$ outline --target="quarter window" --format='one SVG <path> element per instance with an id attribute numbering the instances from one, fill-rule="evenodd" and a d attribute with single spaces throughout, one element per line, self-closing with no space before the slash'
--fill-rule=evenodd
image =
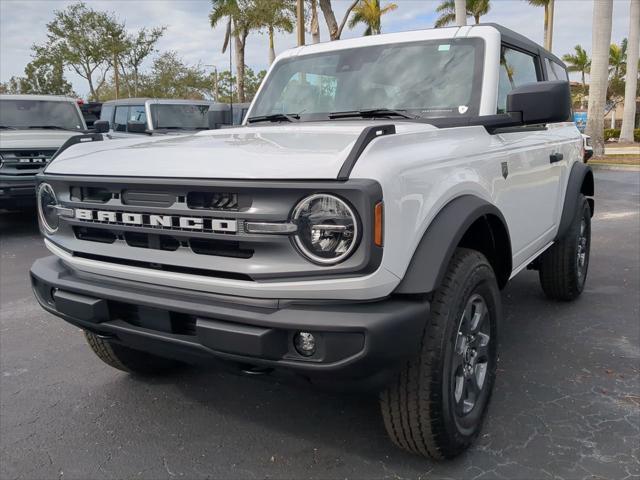
<path id="1" fill-rule="evenodd" d="M 546 67 L 547 67 L 548 76 L 549 80 L 559 80 L 568 81 L 568 75 L 565 69 L 560 65 L 553 61 L 551 61 L 547 58 L 545 58 Z"/>
<path id="2" fill-rule="evenodd" d="M 531 55 L 502 46 L 500 64 L 497 109 L 497 113 L 506 113 L 506 102 L 508 93 L 515 88 L 527 83 L 537 82 L 539 80 L 536 69 L 535 58 Z"/>
<path id="3" fill-rule="evenodd" d="M 129 106 L 117 106 L 115 110 L 115 115 L 113 125 L 113 130 L 119 132 L 126 132 L 128 118 L 128 114 Z"/>

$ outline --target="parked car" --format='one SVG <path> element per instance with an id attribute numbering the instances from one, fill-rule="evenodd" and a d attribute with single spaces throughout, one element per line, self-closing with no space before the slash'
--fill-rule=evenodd
<path id="1" fill-rule="evenodd" d="M 37 95 L 0 95 L 0 209 L 16 208 L 33 205 L 35 201 L 35 175 L 41 171 L 59 147 L 72 136 L 83 133 L 86 127 L 75 99 L 59 96 Z"/>
<path id="2" fill-rule="evenodd" d="M 594 153 L 593 148 L 591 141 L 591 137 L 585 134 L 582 134 L 583 144 L 583 151 L 584 149 L 583 157 L 584 163 L 587 163 L 589 159 L 591 159 Z"/>
<path id="3" fill-rule="evenodd" d="M 102 103 L 100 102 L 89 102 L 79 101 L 78 103 L 82 114 L 86 124 L 89 128 L 93 126 L 94 122 L 98 121 L 100 118 Z"/>
<path id="4" fill-rule="evenodd" d="M 100 120 L 109 122 L 112 137 L 120 138 L 138 134 L 161 133 L 183 134 L 211 128 L 209 121 L 209 109 L 219 105 L 229 107 L 212 101 L 199 100 L 157 99 L 143 98 L 130 98 L 105 102 L 102 106 Z"/>
<path id="5" fill-rule="evenodd" d="M 411 452 L 440 459 L 454 457 L 470 446 L 480 431 L 497 373 L 499 324 L 503 321 L 500 290 L 521 270 L 537 268 L 543 292 L 551 299 L 573 301 L 583 292 L 589 264 L 594 177 L 581 158 L 582 138 L 571 118 L 571 98 L 566 76 L 564 62 L 524 36 L 497 25 L 476 25 L 371 36 L 306 46 L 279 55 L 250 108 L 243 127 L 205 131 L 171 140 L 161 136 L 77 144 L 62 152 L 39 178 L 39 212 L 45 244 L 54 255 L 36 261 L 30 270 L 35 294 L 43 308 L 84 330 L 89 345 L 103 362 L 124 372 L 161 373 L 182 363 L 214 358 L 251 375 L 283 371 L 318 385 L 378 389 L 385 428 L 395 444 Z"/>

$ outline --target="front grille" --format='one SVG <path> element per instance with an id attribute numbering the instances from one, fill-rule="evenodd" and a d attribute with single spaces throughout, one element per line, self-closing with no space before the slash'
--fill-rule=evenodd
<path id="1" fill-rule="evenodd" d="M 98 187 L 76 186 L 70 186 L 70 199 L 75 202 L 104 203 L 114 200 L 116 204 L 131 206 L 162 208 L 183 207 L 194 210 L 217 211 L 237 211 L 251 207 L 252 199 L 246 195 L 241 195 L 237 192 L 199 190 L 169 191 L 164 190 L 138 188 Z"/>
<path id="2" fill-rule="evenodd" d="M 36 149 L 32 150 L 4 150 L 0 151 L 2 158 L 2 174 L 25 175 L 31 175 L 36 173 L 41 170 L 56 152 L 54 149 Z"/>
<path id="3" fill-rule="evenodd" d="M 131 247 L 169 251 L 176 251 L 179 247 L 189 248 L 194 254 L 245 259 L 251 258 L 254 253 L 253 249 L 245 247 L 241 242 L 209 239 L 203 238 L 178 238 L 168 235 L 161 235 L 138 232 L 120 232 L 112 230 L 88 227 L 73 226 L 73 230 L 77 239 L 92 242 L 112 244 L 118 239 L 122 239 Z"/>

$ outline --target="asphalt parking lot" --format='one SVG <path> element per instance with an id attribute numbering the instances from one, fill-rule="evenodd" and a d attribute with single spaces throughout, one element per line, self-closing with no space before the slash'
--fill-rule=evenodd
<path id="1" fill-rule="evenodd" d="M 503 292 L 506 318 L 502 331 L 499 372 L 496 388 L 482 436 L 472 450 L 452 462 L 436 463 L 398 451 L 387 439 L 375 398 L 367 395 L 344 395 L 192 368 L 162 379 L 145 380 L 129 377 L 102 364 L 91 352 L 77 329 L 42 311 L 31 294 L 27 272 L 33 260 L 47 254 L 39 236 L 34 216 L 0 212 L 0 479 L 46 479 L 311 478 L 618 479 L 640 477 L 640 172 L 597 171 L 597 204 L 593 227 L 592 258 L 586 290 L 578 302 L 571 304 L 548 302 L 543 296 L 535 272 L 522 272 Z"/>

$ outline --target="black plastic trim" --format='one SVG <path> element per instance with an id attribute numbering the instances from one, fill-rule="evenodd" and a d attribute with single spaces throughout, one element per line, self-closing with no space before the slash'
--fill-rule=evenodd
<path id="1" fill-rule="evenodd" d="M 593 197 L 594 193 L 594 176 L 591 168 L 585 164 L 580 162 L 575 162 L 572 167 L 570 172 L 565 195 L 560 223 L 556 237 L 557 240 L 563 237 L 568 230 L 575 215 L 576 209 L 580 207 L 578 204 L 578 197 L 581 192 L 587 197 Z M 593 217 L 595 204 L 593 198 L 588 198 L 591 211 Z"/>
<path id="2" fill-rule="evenodd" d="M 283 301 L 217 296 L 199 292 L 164 288 L 136 282 L 113 282 L 109 279 L 94 275 L 85 277 L 68 268 L 55 256 L 38 259 L 31 268 L 31 281 L 36 298 L 44 309 L 75 325 L 101 335 L 106 335 L 123 344 L 135 348 L 188 361 L 195 357 L 217 359 L 249 365 L 286 370 L 309 377 L 331 379 L 335 377 L 360 379 L 375 376 L 386 370 L 395 370 L 417 353 L 430 307 L 425 299 L 392 297 L 373 302 L 324 301 L 310 300 L 306 304 Z M 195 334 L 172 333 L 131 323 L 109 306 L 125 303 L 136 308 L 151 309 L 160 314 L 196 317 Z M 301 330 L 315 332 L 326 345 L 318 358 L 304 358 L 292 351 L 290 334 Z M 221 342 L 222 334 L 229 342 Z"/>
<path id="3" fill-rule="evenodd" d="M 350 174 L 361 155 L 368 145 L 375 139 L 382 136 L 391 135 L 396 133 L 396 127 L 392 124 L 381 125 L 371 126 L 364 129 L 356 140 L 349 154 L 345 160 L 339 172 L 337 179 L 343 181 L 349 179 Z"/>
<path id="4" fill-rule="evenodd" d="M 49 164 L 63 152 L 70 147 L 79 143 L 91 142 L 98 141 L 102 141 L 105 139 L 101 133 L 90 133 L 88 134 L 84 134 L 73 136 L 66 140 L 54 154 L 50 160 Z"/>
<path id="5" fill-rule="evenodd" d="M 427 229 L 414 253 L 403 279 L 394 292 L 398 294 L 421 294 L 433 292 L 441 283 L 453 254 L 466 232 L 476 220 L 490 215 L 498 218 L 509 236 L 507 224 L 498 208 L 482 199 L 472 195 L 464 195 L 453 200 L 440 210 Z M 509 238 L 508 242 L 508 251 L 500 252 L 504 257 L 504 272 L 495 272 L 500 284 L 504 284 L 511 274 L 512 264 L 511 243 Z"/>

